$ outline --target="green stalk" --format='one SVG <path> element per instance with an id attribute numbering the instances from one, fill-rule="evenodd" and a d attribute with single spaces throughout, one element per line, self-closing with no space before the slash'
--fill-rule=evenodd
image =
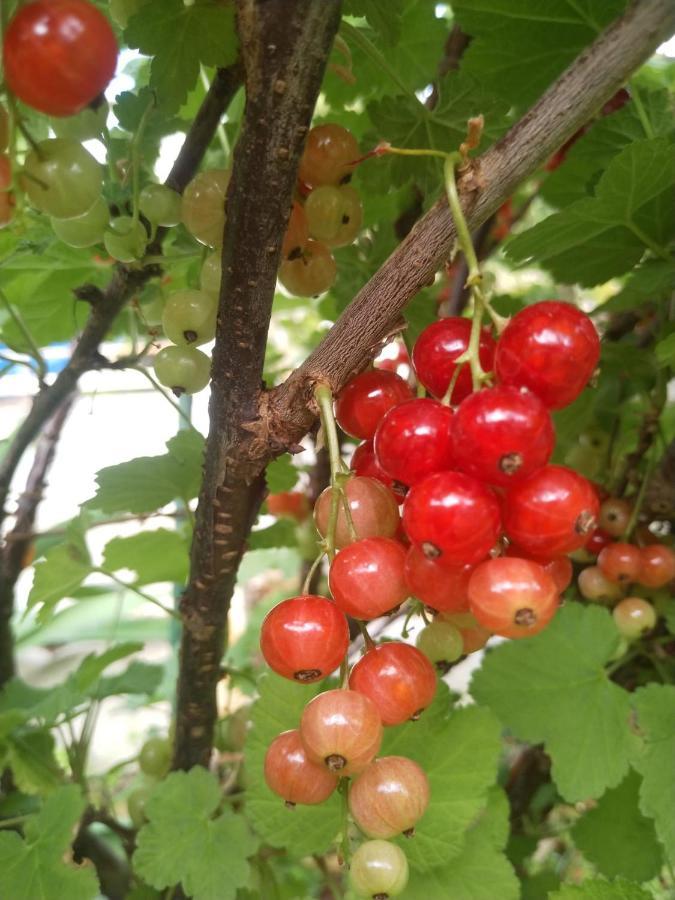
<path id="1" fill-rule="evenodd" d="M 138 208 L 140 189 L 140 145 L 148 119 L 155 105 L 154 98 L 147 105 L 142 115 L 137 129 L 131 143 L 131 151 L 130 155 L 131 159 L 132 175 L 132 207 L 133 211 L 132 218 L 134 227 L 138 222 L 140 213 Z"/>
<path id="2" fill-rule="evenodd" d="M 34 360 L 38 369 L 38 377 L 41 384 L 43 382 L 47 373 L 47 366 L 43 357 L 34 339 L 19 313 L 15 310 L 4 292 L 0 288 L 0 301 L 7 311 L 24 338 L 29 347 L 29 354 Z"/>
<path id="3" fill-rule="evenodd" d="M 342 462 L 336 424 L 333 409 L 333 400 L 331 391 L 325 384 L 318 384 L 315 390 L 315 399 L 319 407 L 322 429 L 329 453 L 331 477 L 331 502 L 328 527 L 325 538 L 327 554 L 331 563 L 336 554 L 336 548 L 335 539 L 340 503 L 343 503 L 347 522 L 351 532 L 356 538 L 347 499 L 340 481 L 343 476 Z"/>

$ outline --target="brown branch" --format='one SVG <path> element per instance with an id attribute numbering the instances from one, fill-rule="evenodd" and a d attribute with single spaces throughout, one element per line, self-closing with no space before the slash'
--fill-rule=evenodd
<path id="1" fill-rule="evenodd" d="M 283 232 L 287 223 L 304 139 L 313 113 L 327 59 L 340 19 L 340 0 L 238 0 L 238 24 L 245 70 L 246 107 L 242 131 L 234 151 L 232 176 L 226 201 L 227 218 L 222 255 L 222 279 L 215 349 L 213 353 L 209 433 L 193 543 L 190 582 L 181 605 L 183 628 L 178 687 L 174 767 L 187 769 L 196 764 L 208 765 L 216 716 L 215 693 L 225 641 L 227 611 L 245 541 L 265 493 L 264 462 L 270 451 L 266 441 L 257 438 L 254 423 L 261 394 L 263 365 Z"/>

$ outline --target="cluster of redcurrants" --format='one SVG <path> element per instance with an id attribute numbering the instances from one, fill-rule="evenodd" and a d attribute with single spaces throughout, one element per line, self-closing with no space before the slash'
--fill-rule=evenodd
<path id="1" fill-rule="evenodd" d="M 642 589 L 648 594 L 665 587 L 675 579 L 675 553 L 669 546 L 652 542 L 652 535 L 644 535 L 650 542 L 641 547 L 622 539 L 630 527 L 632 512 L 631 504 L 622 498 L 608 497 L 601 502 L 597 528 L 591 533 L 584 547 L 586 553 L 597 557 L 596 564 L 583 569 L 578 576 L 578 590 L 588 600 L 613 607 L 613 617 L 622 636 L 628 641 L 638 639 L 655 628 L 658 616 L 654 605 L 644 597 L 635 595 Z"/>
<path id="2" fill-rule="evenodd" d="M 441 668 L 484 645 L 491 633 L 517 639 L 537 633 L 551 620 L 573 572 L 567 554 L 583 546 L 596 523 L 600 500 L 592 484 L 572 470 L 548 463 L 555 444 L 550 411 L 572 402 L 587 383 L 599 360 L 599 338 L 589 318 L 570 304 L 547 300 L 530 306 L 514 316 L 496 342 L 488 330 L 472 334 L 472 321 L 460 318 L 441 319 L 422 332 L 411 354 L 416 377 L 431 396 L 415 398 L 408 384 L 394 372 L 374 369 L 355 376 L 336 399 L 335 416 L 345 433 L 362 440 L 352 458 L 353 475 L 322 493 L 313 511 L 317 530 L 338 552 L 330 565 L 328 578 L 332 598 L 304 595 L 285 600 L 270 611 L 261 628 L 261 647 L 265 660 L 276 673 L 306 684 L 326 677 L 345 661 L 349 643 L 348 616 L 365 622 L 393 611 L 411 595 L 439 615 L 419 634 L 417 647 L 394 641 L 377 646 L 367 637 L 365 652 L 349 673 L 348 687 L 319 694 L 305 707 L 298 730 L 281 734 L 270 746 L 264 770 L 269 787 L 291 804 L 320 802 L 336 788 L 339 776 L 357 776 L 348 793 L 352 818 L 367 837 L 381 840 L 411 829 L 422 814 L 429 794 L 425 776 L 414 762 L 393 757 L 376 758 L 383 728 L 416 719 L 434 697 L 437 677 L 432 662 Z M 481 376 L 466 356 L 475 352 L 483 373 L 495 372 L 496 386 L 473 390 Z M 394 885 L 402 869 L 384 861 L 382 870 Z M 364 852 L 377 868 L 378 853 L 372 847 Z M 379 894 L 395 896 L 378 882 Z M 386 843 L 383 858 L 395 851 Z M 341 495 L 336 511 L 335 490 Z"/>
<path id="3" fill-rule="evenodd" d="M 363 217 L 362 204 L 357 191 L 349 183 L 359 152 L 358 144 L 349 130 L 337 124 L 323 124 L 314 127 L 309 132 L 299 167 L 297 198 L 293 204 L 289 222 L 282 246 L 282 260 L 279 270 L 279 281 L 290 294 L 303 297 L 318 295 L 329 289 L 335 280 L 337 269 L 331 250 L 352 243 L 360 230 Z"/>

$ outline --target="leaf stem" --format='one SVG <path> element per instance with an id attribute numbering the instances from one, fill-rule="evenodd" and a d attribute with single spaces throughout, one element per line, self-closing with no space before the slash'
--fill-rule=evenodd
<path id="1" fill-rule="evenodd" d="M 160 601 L 133 585 L 125 582 L 109 571 L 103 568 L 95 567 L 92 571 L 105 576 L 113 581 L 120 586 L 135 593 L 142 598 L 156 606 L 169 616 L 180 621 L 180 615 L 174 610 L 166 606 Z"/>
<path id="2" fill-rule="evenodd" d="M 325 537 L 328 558 L 331 563 L 336 554 L 336 531 L 340 505 L 342 501 L 345 505 L 345 514 L 349 524 L 351 517 L 347 501 L 340 480 L 342 473 L 342 461 L 336 423 L 334 418 L 332 393 L 326 384 L 319 384 L 315 389 L 315 399 L 319 408 L 322 428 L 328 449 L 330 462 L 331 480 L 331 501 L 328 526 Z"/>
<path id="3" fill-rule="evenodd" d="M 38 369 L 37 373 L 40 383 L 43 384 L 47 371 L 47 366 L 34 338 L 25 324 L 20 314 L 16 311 L 4 292 L 0 288 L 0 301 L 7 311 L 24 338 L 29 347 L 29 354 L 34 360 Z"/>
<path id="4" fill-rule="evenodd" d="M 351 859 L 351 849 L 349 835 L 349 789 L 350 783 L 348 778 L 341 778 L 339 783 L 338 790 L 341 796 L 341 832 L 340 849 L 343 863 L 348 867 Z"/>

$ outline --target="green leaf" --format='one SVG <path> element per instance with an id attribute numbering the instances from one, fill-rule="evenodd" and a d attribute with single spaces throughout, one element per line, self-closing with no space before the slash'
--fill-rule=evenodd
<path id="1" fill-rule="evenodd" d="M 55 757 L 55 741 L 48 731 L 37 729 L 35 730 L 21 730 L 14 733 L 7 741 L 7 749 L 6 764 L 11 768 L 15 784 L 23 793 L 45 795 L 56 789 L 63 781 L 63 774 Z"/>
<path id="2" fill-rule="evenodd" d="M 622 879 L 617 879 L 611 882 L 600 879 L 586 881 L 580 885 L 564 885 L 558 890 L 548 895 L 550 900 L 652 900 L 653 895 L 636 884 Z"/>
<path id="3" fill-rule="evenodd" d="M 467 829 L 485 805 L 488 788 L 494 783 L 500 748 L 500 731 L 498 722 L 488 709 L 475 707 L 452 711 L 447 687 L 441 682 L 434 702 L 418 721 L 387 729 L 380 755 L 402 755 L 417 761 L 429 778 L 431 796 L 428 808 L 421 820 L 416 824 L 414 840 L 396 839 L 405 849 L 410 865 L 422 871 L 444 864 L 460 853 Z"/>
<path id="4" fill-rule="evenodd" d="M 574 826 L 572 833 L 575 844 L 602 875 L 609 877 L 621 876 L 637 882 L 648 881 L 659 873 L 662 864 L 660 848 L 655 834 L 653 822 L 641 815 L 638 806 L 638 796 L 642 779 L 632 770 L 618 787 L 607 791 L 598 802 L 597 807 L 586 813 Z"/>
<path id="5" fill-rule="evenodd" d="M 654 818 L 657 834 L 664 847 L 671 865 L 675 865 L 675 818 L 672 813 L 675 808 L 675 768 L 672 763 L 675 758 L 675 686 L 652 684 L 637 690 L 632 696 L 631 702 L 637 714 L 637 725 L 644 738 L 644 744 L 635 750 L 632 762 L 634 767 L 643 777 L 640 793 L 640 808 L 644 814 Z"/>
<path id="6" fill-rule="evenodd" d="M 39 606 L 38 621 L 44 623 L 48 621 L 60 600 L 72 596 L 72 592 L 81 585 L 83 581 L 91 571 L 91 565 L 78 549 L 69 543 L 54 546 L 46 553 L 44 559 L 36 561 L 33 584 L 28 599 L 28 610 Z"/>
<path id="7" fill-rule="evenodd" d="M 271 525 L 265 528 L 254 530 L 250 533 L 247 544 L 249 550 L 255 550 L 279 548 L 284 547 L 296 547 L 298 542 L 296 530 L 297 526 L 295 522 L 289 519 L 279 519 Z"/>
<path id="8" fill-rule="evenodd" d="M 549 270 L 561 282 L 594 285 L 626 272 L 639 261 L 648 248 L 661 255 L 675 228 L 675 214 L 672 202 L 672 186 L 675 181 L 675 155 L 672 144 L 664 137 L 633 143 L 612 160 L 598 183 L 595 196 L 574 203 L 562 212 L 553 215 L 509 241 L 505 249 L 510 259 L 519 262 L 535 260 Z"/>
<path id="9" fill-rule="evenodd" d="M 149 664 L 134 659 L 126 670 L 118 675 L 101 678 L 94 692 L 97 699 L 102 699 L 106 697 L 121 694 L 141 694 L 152 695 L 158 688 L 164 678 L 164 666 L 157 664 Z"/>
<path id="10" fill-rule="evenodd" d="M 162 582 L 172 582 L 183 584 L 187 578 L 189 563 L 189 547 L 184 537 L 178 531 L 159 528 L 153 531 L 143 532 L 126 537 L 117 537 L 108 542 L 104 550 L 103 568 L 113 573 L 124 568 L 133 570 L 136 574 L 133 583 L 140 585 Z"/>
<path id="11" fill-rule="evenodd" d="M 267 843 L 275 847 L 288 847 L 296 857 L 327 852 L 340 827 L 340 807 L 338 794 L 334 793 L 326 802 L 317 806 L 297 806 L 291 810 L 286 808 L 283 801 L 267 787 L 263 775 L 264 758 L 270 743 L 281 732 L 298 727 L 302 711 L 311 698 L 321 690 L 321 685 L 301 685 L 268 672 L 259 679 L 259 698 L 253 706 L 250 731 L 246 741 L 245 756 L 245 768 L 248 779 L 246 814 L 258 835 Z"/>
<path id="12" fill-rule="evenodd" d="M 200 66 L 227 66 L 236 60 L 238 46 L 234 18 L 234 4 L 207 0 L 186 7 L 181 0 L 165 0 L 145 7 L 131 19 L 125 33 L 129 45 L 152 57 L 150 85 L 157 93 L 158 103 L 162 110 L 174 112 L 184 103 L 190 90 L 196 85 Z"/>
<path id="13" fill-rule="evenodd" d="M 568 602 L 544 632 L 534 637 L 500 645 L 487 655 L 481 668 L 473 677 L 471 691 L 476 700 L 489 706 L 516 737 L 535 743 L 544 742 L 553 763 L 553 777 L 563 797 L 570 802 L 596 797 L 620 782 L 628 770 L 628 756 L 636 741 L 629 731 L 629 695 L 608 679 L 603 666 L 612 659 L 619 645 L 620 638 L 611 616 L 605 609 Z"/>
<path id="14" fill-rule="evenodd" d="M 204 442 L 202 436 L 192 430 L 184 430 L 167 442 L 168 453 L 162 456 L 141 457 L 99 470 L 96 477 L 98 487 L 96 495 L 86 505 L 106 513 L 125 512 L 141 514 L 155 511 L 178 498 L 188 501 L 196 496 L 199 490 Z"/>
<path id="15" fill-rule="evenodd" d="M 607 0 L 601 4 L 588 0 L 549 0 L 534 7 L 529 0 L 453 0 L 452 9 L 463 30 L 474 38 L 464 54 L 462 68 L 481 80 L 486 89 L 501 96 L 521 109 L 530 105 L 563 70 L 623 9 L 626 0 Z"/>
<path id="16" fill-rule="evenodd" d="M 72 839 L 75 827 L 84 811 L 85 803 L 78 787 L 71 785 L 59 789 L 46 800 L 41 811 L 27 820 L 24 839 L 14 832 L 0 831 L 0 896 L 9 900 L 89 900 L 99 896 L 98 883 L 93 867 L 76 867 L 63 859 Z"/>
<path id="17" fill-rule="evenodd" d="M 404 0 L 349 0 L 345 5 L 344 13 L 366 18 L 369 24 L 377 33 L 382 42 L 389 45 L 393 45 L 397 43 L 400 37 L 401 29 L 401 16 Z"/>
<path id="18" fill-rule="evenodd" d="M 297 468 L 293 465 L 289 456 L 286 453 L 270 463 L 266 470 L 266 480 L 270 493 L 277 493 L 290 490 L 296 485 L 299 473 Z"/>
<path id="19" fill-rule="evenodd" d="M 488 806 L 482 811 L 474 825 L 468 830 L 462 852 L 448 864 L 424 872 L 412 871 L 410 881 L 405 896 L 413 900 L 493 900 L 516 900 L 520 896 L 519 882 L 510 863 L 502 851 L 508 837 L 508 803 L 502 789 L 494 788 L 490 791 Z"/>
<path id="20" fill-rule="evenodd" d="M 675 278 L 675 261 L 656 260 L 650 259 L 632 271 L 627 278 L 623 288 L 613 297 L 598 308 L 598 313 L 619 312 L 633 309 L 648 301 L 652 302 L 669 298 Z"/>
<path id="21" fill-rule="evenodd" d="M 221 789 L 215 777 L 200 766 L 186 772 L 174 772 L 155 787 L 146 807 L 148 822 L 139 832 L 133 860 L 135 871 L 154 888 L 162 889 L 180 882 L 187 894 L 195 900 L 234 900 L 238 889 L 247 883 L 249 876 L 248 857 L 255 852 L 258 843 L 251 834 L 244 818 L 228 809 L 216 816 L 221 800 Z"/>
<path id="22" fill-rule="evenodd" d="M 662 367 L 671 366 L 675 366 L 675 331 L 667 337 L 657 343 L 654 349 L 655 355 L 659 365 Z"/>

